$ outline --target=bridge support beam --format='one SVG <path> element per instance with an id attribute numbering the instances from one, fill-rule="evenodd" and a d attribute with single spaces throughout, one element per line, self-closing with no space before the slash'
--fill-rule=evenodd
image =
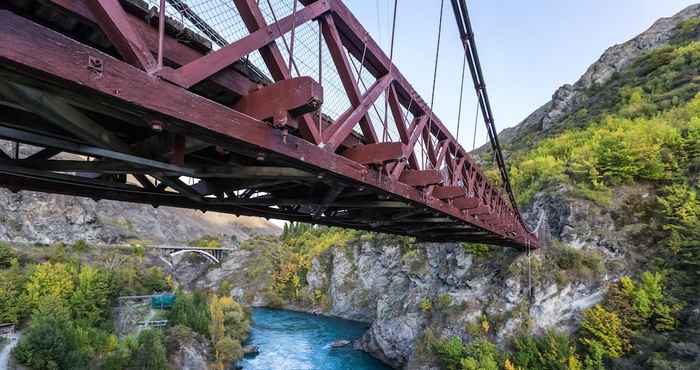
<path id="1" fill-rule="evenodd" d="M 118 161 L 144 163 L 164 168 L 136 173 L 142 186 L 89 179 L 45 170 L 37 170 L 12 164 L 3 167 L 0 181 L 7 187 L 151 203 L 313 222 L 315 206 L 327 207 L 321 219 L 324 224 L 371 229 L 385 232 L 415 235 L 415 229 L 399 223 L 375 227 L 361 217 L 366 207 L 376 207 L 377 215 L 394 220 L 439 216 L 474 229 L 462 235 L 476 237 L 475 232 L 483 232 L 499 243 L 522 246 L 537 239 L 516 228 L 514 236 L 501 228 L 502 220 L 482 221 L 476 213 L 463 212 L 448 201 L 425 196 L 424 187 L 435 185 L 456 186 L 454 162 L 458 157 L 467 168 L 462 168 L 468 192 L 482 200 L 480 207 L 507 217 L 512 214 L 480 170 L 429 110 L 396 68 L 389 74 L 388 59 L 375 50 L 375 42 L 368 40 L 367 70 L 378 75 L 380 83 L 333 126 L 331 150 L 319 147 L 317 141 L 296 133 L 287 134 L 261 121 L 193 92 L 155 77 L 105 53 L 6 11 L 0 11 L 0 76 L 3 80 L 33 88 L 44 89 L 76 102 L 91 101 L 91 106 L 103 108 L 97 113 L 81 104 L 71 104 L 111 133 L 127 142 L 131 148 L 144 146 L 144 140 L 162 130 L 169 135 L 181 135 L 204 144 L 195 155 L 180 155 L 180 165 L 162 162 L 151 157 L 115 152 L 103 142 L 90 144 L 73 134 L 46 132 L 43 136 L 46 150 L 65 150 L 63 146 L 72 146 L 77 154 L 92 149 L 100 160 L 120 155 Z M 401 142 L 406 148 L 399 163 L 391 168 L 392 176 L 383 176 L 375 169 L 334 152 L 366 114 L 368 105 L 391 86 L 395 91 L 396 99 L 403 108 L 409 107 L 414 120 Z M 263 190 L 247 187 L 251 180 L 223 176 L 217 169 L 228 166 L 232 171 L 254 164 L 264 167 L 285 167 L 311 174 L 310 178 L 288 181 L 276 187 Z M 354 17 L 334 2 L 330 2 L 342 46 L 353 55 L 357 52 L 356 37 L 361 30 Z M 404 143 L 412 144 L 423 138 L 429 149 L 432 170 L 414 168 L 410 161 L 414 145 Z M 210 174 L 218 186 L 201 186 L 214 191 L 206 195 L 177 179 L 195 174 Z M 275 52 L 263 51 L 280 81 L 289 79 L 289 70 Z M 264 26 L 259 9 L 240 10 L 253 32 Z M 406 179 L 415 173 L 406 171 L 432 171 L 434 179 L 410 184 L 396 180 L 393 175 Z M 445 161 L 452 170 L 449 181 L 440 173 Z M 89 67 L 89 60 L 100 60 L 102 68 L 98 73 Z M 327 189 L 340 184 L 344 189 L 336 196 Z M 45 129 L 43 121 L 21 133 Z M 254 0 L 234 0 L 239 5 L 255 6 Z M 447 231 L 430 234 L 435 239 L 449 236 Z M 145 175 L 162 180 L 160 184 L 151 182 Z M 336 199 L 325 204 L 324 194 Z M 159 123 L 144 126 L 143 121 Z M 142 121 L 128 119 L 141 116 Z"/>

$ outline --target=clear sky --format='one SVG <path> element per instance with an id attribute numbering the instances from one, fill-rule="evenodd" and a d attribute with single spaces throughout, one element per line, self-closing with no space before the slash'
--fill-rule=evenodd
<path id="1" fill-rule="evenodd" d="M 686 0 L 538 0 L 532 1 L 510 0 L 467 1 L 498 130 L 517 124 L 534 110 L 549 100 L 556 89 L 563 84 L 575 82 L 584 72 L 609 46 L 626 41 L 645 30 L 658 18 L 670 16 L 695 2 Z M 430 99 L 440 5 L 440 0 L 398 0 L 397 28 L 394 55 L 394 62 L 428 103 Z M 435 110 L 444 122 L 456 133 L 460 73 L 463 55 L 449 0 L 444 1 L 443 32 L 436 91 Z M 391 28 L 393 0 L 344 0 L 347 5 L 388 53 Z M 467 78 L 460 133 L 460 141 L 465 148 L 470 149 L 476 108 L 472 81 Z M 480 120 L 477 135 L 477 146 L 486 142 L 485 129 Z"/>

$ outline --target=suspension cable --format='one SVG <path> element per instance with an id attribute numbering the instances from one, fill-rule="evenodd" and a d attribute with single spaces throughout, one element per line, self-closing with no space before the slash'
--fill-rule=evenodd
<path id="1" fill-rule="evenodd" d="M 517 206 L 517 203 L 511 185 L 507 169 L 498 138 L 492 111 L 485 84 L 482 70 L 477 50 L 467 7 L 465 0 L 451 0 L 456 21 L 476 91 L 480 110 L 487 128 L 487 132 L 501 177 L 503 185 L 507 193 L 511 206 L 521 225 L 527 230 L 528 228 L 524 222 Z"/>
<path id="2" fill-rule="evenodd" d="M 531 262 L 531 244 L 529 239 L 528 239 L 527 243 L 527 247 L 528 269 L 528 297 L 531 302 L 533 297 L 534 297 L 532 285 L 532 281 Z"/>
<path id="3" fill-rule="evenodd" d="M 360 62 L 359 70 L 355 69 L 357 70 L 357 80 L 361 82 L 361 77 L 363 70 L 364 64 L 367 48 L 367 40 L 365 39 L 363 43 L 363 51 L 362 56 Z M 354 61 L 353 64 L 354 66 Z"/>
<path id="4" fill-rule="evenodd" d="M 293 62 L 295 39 L 295 33 L 297 27 L 293 26 L 291 32 L 290 41 L 289 56 L 289 60 L 288 64 L 289 68 L 288 74 L 291 76 Z M 297 4 L 297 0 L 293 0 L 292 23 L 293 25 L 297 25 L 296 24 Z"/>
<path id="5" fill-rule="evenodd" d="M 382 116 L 378 110 L 376 106 L 376 102 L 372 102 L 372 107 L 375 114 L 379 120 L 383 127 L 386 127 L 385 121 L 382 121 Z M 362 65 L 361 64 L 359 68 L 355 63 L 354 58 L 349 58 L 351 65 L 352 63 L 353 69 L 357 72 L 359 77 L 361 70 L 357 69 L 362 67 Z M 360 77 L 358 81 L 360 85 L 362 85 L 366 92 L 368 89 L 367 85 L 362 77 Z M 389 139 L 392 140 L 390 133 L 387 133 Z"/>
<path id="6" fill-rule="evenodd" d="M 459 103 L 457 123 L 457 128 L 456 137 L 457 143 L 459 143 L 460 133 L 460 127 L 462 110 L 463 94 L 464 85 L 464 81 L 466 66 L 466 54 L 463 58 L 463 62 L 461 76 Z"/>
<path id="7" fill-rule="evenodd" d="M 389 71 L 388 73 L 391 75 L 393 67 L 393 59 L 394 47 L 395 35 L 397 8 L 398 0 L 394 0 L 393 17 L 392 24 L 391 37 L 390 48 Z M 387 141 L 388 121 L 388 92 L 391 87 L 391 83 L 387 88 L 384 93 L 385 97 L 384 112 L 384 128 L 383 141 Z"/>
<path id="8" fill-rule="evenodd" d="M 474 123 L 473 141 L 472 146 L 472 151 L 475 150 L 475 145 L 477 132 L 479 115 L 480 109 L 479 105 L 477 103 L 476 107 L 476 111 Z"/>
<path id="9" fill-rule="evenodd" d="M 284 36 L 281 31 L 277 17 L 275 12 L 270 1 L 271 0 L 266 0 L 267 4 L 270 9 L 273 20 L 277 26 L 276 27 L 281 36 L 281 38 L 286 49 L 287 53 L 291 55 L 290 48 Z M 297 74 L 297 76 L 301 76 L 297 65 L 294 59 L 290 58 L 292 62 L 290 63 L 293 65 L 294 69 Z M 290 76 L 291 78 L 291 74 L 290 72 Z"/>
<path id="10" fill-rule="evenodd" d="M 322 37 L 322 22 L 318 21 L 318 57 L 318 81 L 323 89 L 323 72 L 322 74 L 323 66 L 323 59 L 322 48 L 323 44 Z M 323 146 L 323 123 L 322 108 L 323 104 L 320 104 L 318 110 L 319 122 L 319 126 L 318 130 L 320 139 L 320 145 Z"/>
<path id="11" fill-rule="evenodd" d="M 438 33 L 436 51 L 434 70 L 433 77 L 430 108 L 430 113 L 428 125 L 428 133 L 427 138 L 430 143 L 432 143 L 431 134 L 432 136 L 432 123 L 434 102 L 436 82 L 438 66 L 439 58 L 440 46 L 442 30 L 442 25 L 444 4 L 444 0 L 441 0 L 440 13 L 438 28 Z M 424 168 L 426 168 L 425 163 L 426 159 L 424 155 Z"/>

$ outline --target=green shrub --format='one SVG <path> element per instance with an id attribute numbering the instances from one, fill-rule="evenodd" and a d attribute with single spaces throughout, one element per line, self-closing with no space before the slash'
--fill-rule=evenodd
<path id="1" fill-rule="evenodd" d="M 422 312 L 423 311 L 425 313 L 431 312 L 432 310 L 432 303 L 430 299 L 426 297 L 423 297 L 420 301 L 419 305 Z"/>
<path id="2" fill-rule="evenodd" d="M 140 333 L 137 340 L 138 346 L 133 354 L 133 368 L 147 370 L 169 370 L 165 346 L 163 337 L 160 331 L 151 329 L 142 331 Z"/>
<path id="3" fill-rule="evenodd" d="M 438 295 L 436 305 L 438 309 L 439 310 L 444 312 L 447 309 L 452 305 L 452 300 L 451 296 L 447 293 L 442 293 Z"/>
<path id="4" fill-rule="evenodd" d="M 145 248 L 143 244 L 139 243 L 132 243 L 131 246 L 132 251 L 133 255 L 138 256 L 136 257 L 143 258 L 145 255 Z"/>
<path id="5" fill-rule="evenodd" d="M 207 335 L 209 331 L 209 326 L 210 320 L 208 304 L 206 294 L 200 291 L 196 291 L 192 293 L 188 293 L 178 290 L 176 293 L 176 299 L 174 304 L 168 315 L 169 325 L 183 325 L 202 335 Z"/>
<path id="6" fill-rule="evenodd" d="M 448 370 L 461 370 L 461 361 L 465 354 L 465 348 L 460 337 L 453 337 L 447 340 L 437 340 L 432 344 L 433 350 L 438 356 L 440 362 L 443 367 Z"/>
<path id="7" fill-rule="evenodd" d="M 463 243 L 462 245 L 465 251 L 470 254 L 477 257 L 483 257 L 487 256 L 491 253 L 492 249 L 489 245 L 478 243 Z"/>
<path id="8" fill-rule="evenodd" d="M 78 253 L 82 253 L 86 252 L 90 249 L 90 245 L 84 240 L 80 239 L 73 244 L 72 247 L 73 250 Z"/>
<path id="9" fill-rule="evenodd" d="M 7 244 L 3 242 L 0 242 L 0 268 L 4 269 L 10 267 L 13 259 L 17 259 L 18 257 L 15 251 Z"/>
<path id="10" fill-rule="evenodd" d="M 87 368 L 88 358 L 80 351 L 77 331 L 66 316 L 35 316 L 30 326 L 25 332 L 13 353 L 18 362 L 35 369 L 51 369 L 62 370 Z"/>
<path id="11" fill-rule="evenodd" d="M 608 311 L 600 305 L 597 305 L 584 311 L 584 318 L 581 324 L 581 342 L 587 349 L 589 354 L 593 354 L 596 351 L 603 350 L 605 355 L 610 358 L 618 358 L 624 354 L 629 348 L 629 344 L 623 336 L 622 325 L 620 319 L 616 313 Z"/>
<path id="12" fill-rule="evenodd" d="M 213 236 L 204 236 L 200 238 L 191 242 L 190 244 L 195 247 L 203 249 L 216 249 L 221 248 L 222 244 L 220 238 Z"/>
<path id="13" fill-rule="evenodd" d="M 512 356 L 514 365 L 520 368 L 525 369 L 560 370 L 568 370 L 580 365 L 579 355 L 576 352 L 576 343 L 567 335 L 558 333 L 553 331 L 549 331 L 543 336 L 527 336 L 515 338 L 513 345 L 513 352 Z"/>

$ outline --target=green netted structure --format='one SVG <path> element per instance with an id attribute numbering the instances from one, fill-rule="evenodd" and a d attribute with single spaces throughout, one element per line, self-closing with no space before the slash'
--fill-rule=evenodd
<path id="1" fill-rule="evenodd" d="M 158 309 L 171 309 L 175 301 L 175 295 L 170 293 L 165 293 L 163 294 L 153 295 L 151 298 L 151 307 Z"/>

